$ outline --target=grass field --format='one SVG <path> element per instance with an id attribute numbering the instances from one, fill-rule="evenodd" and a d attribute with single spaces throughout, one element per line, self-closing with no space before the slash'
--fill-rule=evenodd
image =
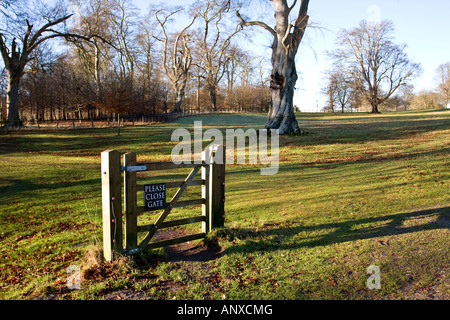
<path id="1" fill-rule="evenodd" d="M 209 249 L 200 241 L 183 245 L 193 250 L 187 252 L 155 250 L 152 254 L 120 259 L 111 264 L 101 262 L 98 257 L 102 243 L 100 153 L 107 149 L 136 153 L 139 161 L 155 161 L 170 160 L 170 152 L 175 143 L 169 140 L 175 128 L 193 128 L 193 120 L 203 120 L 203 128 L 263 128 L 266 115 L 213 115 L 182 118 L 172 123 L 124 128 L 118 137 L 115 129 L 45 132 L 18 132 L 0 135 L 0 299 L 329 299 L 450 299 L 450 156 L 450 111 L 411 111 L 378 115 L 358 114 L 297 114 L 300 126 L 309 132 L 303 136 L 284 136 L 280 138 L 280 170 L 275 176 L 262 176 L 258 165 L 226 165 L 226 227 L 209 236 Z M 368 290 L 366 283 L 370 275 L 366 269 L 372 265 L 379 266 L 381 274 L 381 289 Z M 68 290 L 69 266 L 80 268 L 80 290 Z M 175 215 L 187 215 L 200 208 L 178 210 Z M 147 175 L 141 178 L 150 181 L 155 178 Z M 199 191 L 194 190 L 186 196 L 192 196 Z M 177 228 L 178 233 L 191 231 Z"/>

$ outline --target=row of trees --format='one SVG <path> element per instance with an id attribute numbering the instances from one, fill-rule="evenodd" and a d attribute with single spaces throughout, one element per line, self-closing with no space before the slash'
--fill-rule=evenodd
<path id="1" fill-rule="evenodd" d="M 74 85 L 66 86 L 76 90 L 80 96 L 96 97 L 87 99 L 100 112 L 137 112 L 135 107 L 145 110 L 149 105 L 156 109 L 157 103 L 148 103 L 154 97 L 173 95 L 173 111 L 178 111 L 190 82 L 197 80 L 196 90 L 197 102 L 200 98 L 202 89 L 207 92 L 212 110 L 217 109 L 219 89 L 223 86 L 223 78 L 228 80 L 225 100 L 232 104 L 238 103 L 239 92 L 245 92 L 245 97 L 254 97 L 252 104 L 269 109 L 266 129 L 279 129 L 279 133 L 283 134 L 301 131 L 294 114 L 293 97 L 297 76 L 295 57 L 308 25 L 308 13 L 309 0 L 271 0 L 274 15 L 273 28 L 261 20 L 253 21 L 242 13 L 246 11 L 252 15 L 251 3 L 229 0 L 197 0 L 185 13 L 190 17 L 182 30 L 166 29 L 172 17 L 182 11 L 165 8 L 154 9 L 147 17 L 140 16 L 133 7 L 130 0 L 72 0 L 71 11 L 74 7 L 77 14 L 68 14 L 67 0 L 0 0 L 0 4 L 7 9 L 0 12 L 6 18 L 1 21 L 0 32 L 0 47 L 8 80 L 6 92 L 7 126 L 21 125 L 18 100 L 20 84 L 31 61 L 36 59 L 37 48 L 52 38 L 63 38 L 76 49 L 66 53 L 66 62 L 70 64 L 70 70 L 77 73 L 66 78 L 77 79 Z M 262 76 L 260 82 L 250 80 L 259 78 L 249 75 L 253 59 L 249 57 L 236 45 L 235 38 L 238 33 L 253 26 L 261 27 L 273 37 L 271 65 L 272 69 L 267 87 Z M 163 98 L 163 109 L 168 110 L 167 98 Z M 30 100 L 36 99 L 36 94 L 24 93 L 30 95 Z M 155 24 L 159 26 L 161 32 L 157 34 Z M 17 45 L 17 38 L 21 43 L 22 50 Z M 183 20 L 177 17 L 178 27 Z M 162 44 L 162 52 L 155 43 Z M 240 85 L 234 80 L 241 78 Z M 71 105 L 73 100 L 65 99 Z M 248 91 L 257 92 L 251 95 Z M 74 18 L 75 22 L 68 24 Z"/>
<path id="2" fill-rule="evenodd" d="M 271 0 L 274 17 L 269 23 L 259 20 L 251 20 L 251 4 L 244 7 L 245 2 L 230 0 L 197 0 L 188 9 L 161 5 L 142 15 L 129 0 L 0 0 L 0 49 L 4 64 L 2 88 L 6 96 L 7 125 L 21 125 L 21 115 L 36 119 L 63 119 L 83 116 L 96 117 L 118 113 L 138 116 L 164 112 L 179 112 L 187 107 L 207 107 L 213 110 L 225 107 L 238 108 L 257 107 L 261 110 L 268 110 L 267 129 L 279 129 L 280 134 L 301 132 L 294 114 L 293 98 L 297 77 L 295 58 L 307 28 L 309 0 Z M 406 46 L 393 43 L 394 24 L 389 21 L 374 24 L 363 20 L 357 28 L 341 31 L 337 39 L 338 48 L 330 53 L 334 67 L 330 72 L 324 93 L 329 97 L 329 110 L 353 108 L 368 103 L 372 113 L 378 113 L 380 106 L 391 104 L 403 92 L 405 97 L 412 92 L 411 80 L 422 72 L 419 64 L 410 61 L 405 51 Z M 256 59 L 239 45 L 240 35 L 249 30 L 255 35 L 256 30 L 255 26 L 272 36 L 271 73 L 266 77 L 264 70 L 264 59 Z M 58 52 L 49 45 L 51 39 L 64 39 L 67 46 Z M 440 88 L 448 100 L 448 76 L 444 71 Z"/>
<path id="3" fill-rule="evenodd" d="M 2 101 L 2 106 L 8 106 L 8 121 L 16 124 L 23 120 L 43 120 L 70 119 L 84 117 L 102 117 L 116 113 L 140 116 L 157 113 L 178 112 L 188 108 L 209 108 L 213 110 L 220 108 L 268 110 L 270 103 L 268 81 L 263 60 L 254 56 L 239 46 L 235 38 L 243 28 L 237 24 L 236 11 L 230 1 L 206 0 L 196 2 L 189 10 L 161 5 L 150 9 L 145 15 L 141 15 L 130 0 L 73 0 L 70 7 L 66 1 L 58 1 L 50 8 L 47 2 L 21 0 L 17 2 L 2 1 L 5 19 L 1 30 L 0 41 L 5 68 L 2 77 L 2 90 L 6 95 L 6 101 Z M 48 40 L 54 38 L 65 39 L 66 46 L 59 45 L 57 53 Z M 13 32 L 5 31 L 12 26 L 17 29 Z M 35 31 L 34 24 L 42 26 Z"/>
<path id="4" fill-rule="evenodd" d="M 321 92 L 327 99 L 327 103 L 322 110 L 330 112 L 359 111 L 364 110 L 377 113 L 381 110 L 405 110 L 411 108 L 430 108 L 447 107 L 450 101 L 450 63 L 442 64 L 436 71 L 436 77 L 439 83 L 436 92 L 422 92 L 415 94 L 411 81 L 422 73 L 421 65 L 413 62 L 407 57 L 405 44 L 400 45 L 393 42 L 394 23 L 386 20 L 376 24 L 365 21 L 361 22 L 358 27 L 348 30 L 341 30 L 337 37 L 336 42 L 338 48 L 328 54 L 332 63 L 332 68 L 325 73 L 325 81 Z"/>

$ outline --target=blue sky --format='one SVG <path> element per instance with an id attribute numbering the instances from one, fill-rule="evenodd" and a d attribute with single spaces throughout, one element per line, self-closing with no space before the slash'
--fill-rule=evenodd
<path id="1" fill-rule="evenodd" d="M 416 91 L 436 88 L 435 72 L 439 65 L 450 60 L 450 0 L 311 0 L 309 10 L 310 20 L 321 27 L 321 31 L 312 29 L 307 29 L 307 42 L 301 44 L 297 57 L 297 71 L 302 74 L 298 82 L 294 103 L 298 105 L 302 111 L 316 111 L 323 106 L 324 98 L 320 93 L 320 88 L 323 81 L 323 72 L 330 66 L 324 52 L 335 48 L 334 42 L 338 31 L 343 28 L 347 29 L 355 27 L 362 19 L 388 19 L 393 21 L 396 27 L 395 33 L 396 43 L 406 43 L 409 57 L 416 62 L 421 63 L 424 72 L 421 77 L 413 81 Z M 252 50 L 256 53 L 270 55 L 270 50 L 266 48 L 270 43 L 270 38 L 263 33 L 267 31 L 255 27 L 254 32 L 261 35 L 253 38 Z M 132 1 L 144 11 L 152 3 L 156 4 L 161 1 L 139 0 Z M 193 2 L 192 0 L 172 0 L 171 5 L 187 5 Z M 256 2 L 255 6 L 261 7 Z M 268 4 L 267 11 L 271 8 Z"/>

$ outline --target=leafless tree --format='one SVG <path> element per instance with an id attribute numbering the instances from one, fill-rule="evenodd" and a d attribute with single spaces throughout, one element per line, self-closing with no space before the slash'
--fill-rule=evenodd
<path id="1" fill-rule="evenodd" d="M 448 108 L 449 107 L 450 99 L 450 61 L 448 62 L 440 65 L 436 71 L 436 78 L 437 78 L 439 82 L 438 91 L 440 96 L 440 100 L 441 100 L 444 106 L 444 108 Z"/>
<path id="2" fill-rule="evenodd" d="M 330 112 L 334 113 L 335 112 L 336 102 L 336 95 L 337 87 L 333 77 L 327 72 L 325 75 L 325 80 L 324 78 L 325 83 L 322 87 L 321 92 L 327 99 L 326 105 L 324 106 L 323 111 L 326 112 Z"/>
<path id="3" fill-rule="evenodd" d="M 4 64 L 8 74 L 7 102 L 7 126 L 21 126 L 19 114 L 19 91 L 20 81 L 25 73 L 27 64 L 33 59 L 33 52 L 41 45 L 47 41 L 54 38 L 82 38 L 89 41 L 89 37 L 70 33 L 65 27 L 65 22 L 73 15 L 66 12 L 67 4 L 63 1 L 57 1 L 53 7 L 49 7 L 39 1 L 34 2 L 35 7 L 28 8 L 28 11 L 35 13 L 33 20 L 27 18 L 23 21 L 23 17 L 18 18 L 14 21 L 13 32 L 2 29 L 0 33 L 0 49 Z M 29 21 L 34 21 L 42 26 L 37 28 Z"/>
<path id="4" fill-rule="evenodd" d="M 411 102 L 411 109 L 436 109 L 440 107 L 439 105 L 438 98 L 438 94 L 433 91 L 423 90 L 419 92 L 413 97 L 413 98 Z"/>
<path id="5" fill-rule="evenodd" d="M 137 52 L 137 67 L 139 71 L 139 77 L 138 82 L 140 86 L 142 105 L 147 105 L 147 107 L 152 113 L 156 113 L 156 106 L 160 97 L 162 96 L 162 82 L 164 81 L 164 77 L 159 70 L 161 70 L 160 51 L 157 44 L 157 41 L 154 36 L 154 32 L 158 29 L 153 14 L 150 12 L 140 21 L 137 41 L 139 48 Z"/>
<path id="6" fill-rule="evenodd" d="M 136 50 L 134 46 L 136 36 L 135 32 L 138 18 L 138 12 L 131 0 L 107 0 L 105 1 L 108 12 L 107 18 L 109 19 L 114 35 L 114 43 L 117 51 L 116 64 L 118 67 L 116 74 L 119 78 L 125 82 L 128 82 L 131 86 L 129 90 L 133 90 L 132 86 L 133 84 L 136 60 Z"/>
<path id="7" fill-rule="evenodd" d="M 76 39 L 72 42 L 76 49 L 77 59 L 83 67 L 86 77 L 89 78 L 96 90 L 96 98 L 94 102 L 96 106 L 104 111 L 120 114 L 136 111 L 143 106 L 143 95 L 147 92 L 143 83 L 137 83 L 143 79 L 147 83 L 147 78 L 142 78 L 141 70 L 138 60 L 143 55 L 138 53 L 143 47 L 144 41 L 142 32 L 138 32 L 140 25 L 138 21 L 139 16 L 136 8 L 130 0 L 72 0 L 76 5 L 77 11 L 76 22 L 72 31 L 81 34 L 95 34 L 99 36 L 87 43 Z"/>
<path id="8" fill-rule="evenodd" d="M 335 64 L 332 69 L 326 71 L 326 83 L 322 89 L 322 94 L 328 97 L 328 104 L 327 109 L 332 112 L 335 112 L 336 107 L 340 107 L 341 112 L 343 113 L 347 107 L 351 107 L 352 96 L 356 94 L 357 86 L 353 77 L 348 73 L 344 67 L 338 64 Z"/>
<path id="9" fill-rule="evenodd" d="M 394 24 L 391 21 L 385 20 L 379 23 L 373 23 L 365 21 L 361 21 L 358 27 L 348 30 L 341 30 L 337 38 L 338 49 L 333 52 L 335 59 L 345 67 L 349 71 L 352 76 L 360 85 L 359 89 L 363 95 L 370 104 L 372 109 L 372 113 L 379 113 L 379 105 L 386 101 L 401 87 L 407 85 L 410 80 L 421 72 L 421 68 L 420 64 L 411 62 L 405 52 L 406 44 L 397 45 L 393 41 Z"/>
<path id="10" fill-rule="evenodd" d="M 309 3 L 309 0 L 302 0 L 298 10 L 298 15 L 294 22 L 290 20 L 290 15 L 299 1 L 295 0 L 289 5 L 287 0 L 272 0 L 275 15 L 276 25 L 274 29 L 262 21 L 247 21 L 238 11 L 237 15 L 240 20 L 242 26 L 258 26 L 263 28 L 273 36 L 272 53 L 272 68 L 270 86 L 270 91 L 272 104 L 269 110 L 268 119 L 266 126 L 267 129 L 279 129 L 279 134 L 286 134 L 300 131 L 298 123 L 295 117 L 293 103 L 295 85 L 298 78 L 295 62 L 295 57 L 308 25 L 309 16 L 307 15 Z"/>
<path id="11" fill-rule="evenodd" d="M 399 97 L 401 101 L 401 106 L 403 106 L 404 110 L 408 110 L 410 106 L 415 95 L 414 92 L 414 86 L 411 84 L 409 84 L 404 86 L 399 89 Z"/>
<path id="12" fill-rule="evenodd" d="M 192 57 L 189 43 L 192 42 L 190 35 L 186 33 L 196 20 L 197 16 L 194 16 L 190 23 L 177 34 L 174 36 L 173 43 L 173 47 L 169 49 L 170 41 L 166 28 L 166 24 L 171 16 L 183 10 L 180 8 L 168 13 L 164 14 L 164 19 L 159 16 L 163 10 L 159 10 L 155 12 L 155 17 L 161 27 L 163 38 L 161 39 L 157 37 L 156 39 L 160 41 L 163 45 L 162 58 L 162 62 L 165 73 L 173 88 L 175 99 L 173 112 L 181 112 L 181 107 L 189 75 L 189 71 L 192 63 Z"/>
<path id="13" fill-rule="evenodd" d="M 84 70 L 89 76 L 95 85 L 97 100 L 100 101 L 103 96 L 103 82 L 109 62 L 107 57 L 111 55 L 107 53 L 112 49 L 111 44 L 113 41 L 108 15 L 108 10 L 104 0 L 91 0 L 87 1 L 77 0 L 72 0 L 77 9 L 76 14 L 77 17 L 76 22 L 72 27 L 72 32 L 79 34 L 95 34 L 101 36 L 102 39 L 108 39 L 107 43 L 99 38 L 94 38 L 89 42 L 74 38 L 71 43 L 76 50 L 76 56 L 81 63 Z"/>
<path id="14" fill-rule="evenodd" d="M 196 43 L 200 61 L 196 64 L 200 67 L 203 68 L 206 74 L 205 78 L 206 86 L 210 98 L 211 108 L 216 111 L 217 109 L 217 92 L 219 83 L 224 75 L 225 71 L 225 66 L 230 58 L 226 53 L 231 44 L 231 39 L 240 31 L 240 27 L 231 32 L 226 33 L 223 23 L 226 19 L 226 15 L 230 12 L 231 4 L 230 0 L 204 0 L 195 4 L 191 11 L 193 15 L 197 15 L 203 27 L 197 32 L 197 36 L 193 39 Z"/>
<path id="15" fill-rule="evenodd" d="M 226 75 L 227 85 L 227 93 L 226 102 L 228 106 L 234 108 L 236 105 L 239 98 L 236 88 L 240 84 L 236 82 L 240 79 L 241 81 L 240 86 L 241 88 L 248 85 L 251 74 L 252 68 L 251 63 L 254 58 L 249 53 L 244 51 L 237 45 L 233 45 L 227 49 L 226 54 L 229 58 L 227 62 L 224 67 Z"/>

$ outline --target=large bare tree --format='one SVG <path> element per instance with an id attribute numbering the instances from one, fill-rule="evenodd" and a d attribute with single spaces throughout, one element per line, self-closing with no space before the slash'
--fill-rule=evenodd
<path id="1" fill-rule="evenodd" d="M 227 33 L 224 25 L 227 18 L 227 14 L 231 11 L 232 5 L 230 0 L 205 0 L 195 3 L 191 10 L 192 14 L 198 16 L 202 27 L 193 40 L 196 42 L 199 61 L 196 65 L 204 70 L 206 86 L 210 99 L 211 108 L 215 111 L 217 110 L 217 93 L 220 82 L 225 73 L 225 66 L 229 62 L 230 57 L 227 52 L 231 45 L 231 39 L 240 31 L 240 27 Z"/>
<path id="2" fill-rule="evenodd" d="M 103 96 L 103 79 L 105 75 L 108 62 L 106 57 L 109 56 L 108 52 L 112 47 L 99 38 L 94 38 L 89 42 L 78 39 L 72 39 L 72 43 L 76 50 L 76 55 L 84 70 L 89 76 L 95 85 L 97 100 L 101 100 Z M 104 0 L 72 0 L 77 10 L 77 17 L 76 22 L 72 27 L 72 32 L 79 34 L 92 34 L 101 35 L 102 39 L 108 39 L 108 43 L 112 43 L 112 28 L 108 16 L 108 9 Z"/>
<path id="3" fill-rule="evenodd" d="M 279 129 L 280 134 L 296 133 L 300 131 L 294 112 L 293 101 L 295 85 L 298 78 L 295 61 L 295 57 L 306 30 L 309 18 L 308 13 L 309 0 L 302 0 L 298 10 L 297 18 L 293 21 L 290 20 L 290 15 L 299 1 L 295 0 L 289 5 L 287 0 L 271 0 L 275 13 L 276 24 L 274 29 L 262 21 L 247 21 L 238 11 L 237 15 L 240 20 L 242 26 L 258 26 L 263 28 L 269 32 L 273 37 L 272 52 L 272 68 L 270 85 L 271 105 L 266 126 L 267 129 Z"/>
<path id="4" fill-rule="evenodd" d="M 39 2 L 34 3 L 41 6 L 34 8 L 28 8 L 28 10 L 37 12 L 40 15 L 32 17 L 37 23 L 41 23 L 40 27 L 35 28 L 30 19 L 23 19 L 23 16 L 15 15 L 15 20 L 9 21 L 11 29 L 7 30 L 2 27 L 0 30 L 0 51 L 8 76 L 7 99 L 7 126 L 21 126 L 19 114 L 19 91 L 20 81 L 25 73 L 27 64 L 33 59 L 33 52 L 41 45 L 52 38 L 63 37 L 67 38 L 72 37 L 78 37 L 88 39 L 87 37 L 71 34 L 64 29 L 64 23 L 73 15 L 66 12 L 67 5 L 62 1 L 57 1 L 54 7 L 42 7 L 46 4 Z M 13 16 L 9 11 L 8 15 Z"/>
<path id="5" fill-rule="evenodd" d="M 110 24 L 111 24 L 113 32 L 114 44 L 117 53 L 115 66 L 116 64 L 119 69 L 115 71 L 119 79 L 123 82 L 128 83 L 128 88 L 132 96 L 133 92 L 133 84 L 136 60 L 136 50 L 135 46 L 136 34 L 135 34 L 138 18 L 139 20 L 138 10 L 133 4 L 132 0 L 105 0 L 108 14 L 107 15 Z"/>
<path id="6" fill-rule="evenodd" d="M 191 51 L 188 44 L 192 41 L 186 32 L 193 24 L 198 16 L 194 16 L 190 23 L 178 33 L 174 36 L 172 49 L 170 46 L 170 40 L 166 28 L 166 23 L 171 16 L 183 10 L 181 9 L 176 9 L 171 12 L 164 14 L 164 18 L 162 18 L 158 15 L 164 10 L 159 10 L 155 12 L 155 17 L 161 28 L 163 36 L 163 39 L 157 38 L 163 45 L 162 62 L 165 73 L 172 85 L 175 97 L 174 107 L 173 112 L 181 112 L 181 107 L 184 96 L 187 83 L 189 76 L 189 72 L 192 62 L 192 58 Z"/>
<path id="7" fill-rule="evenodd" d="M 405 50 L 407 45 L 403 44 L 399 45 L 393 42 L 394 25 L 392 21 L 385 20 L 378 23 L 374 23 L 366 21 L 361 21 L 358 27 L 348 30 L 341 30 L 337 38 L 338 49 L 333 52 L 334 58 L 346 68 L 360 85 L 359 89 L 364 97 L 370 104 L 372 109 L 372 113 L 379 113 L 379 105 L 385 102 L 401 87 L 407 85 L 410 80 L 421 72 L 421 68 L 420 64 L 410 61 Z"/>

